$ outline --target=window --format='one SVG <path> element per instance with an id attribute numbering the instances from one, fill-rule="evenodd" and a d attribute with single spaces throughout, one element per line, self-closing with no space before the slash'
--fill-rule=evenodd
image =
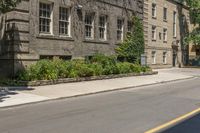
<path id="1" fill-rule="evenodd" d="M 163 30 L 163 38 L 164 42 L 167 42 L 167 29 L 165 27 Z"/>
<path id="2" fill-rule="evenodd" d="M 177 14 L 174 10 L 173 15 L 173 37 L 176 37 L 176 33 L 177 31 L 176 32 L 177 28 L 176 30 L 177 26 L 176 28 L 177 16 Z"/>
<path id="3" fill-rule="evenodd" d="M 127 24 L 127 33 L 130 34 L 132 33 L 133 27 L 133 22 L 132 21 L 128 21 Z"/>
<path id="4" fill-rule="evenodd" d="M 153 3 L 152 6 L 152 17 L 155 18 L 156 18 L 156 13 L 157 15 L 156 11 L 156 7 L 157 8 L 155 3 Z"/>
<path id="5" fill-rule="evenodd" d="M 166 21 L 167 21 L 167 8 L 165 6 L 163 9 L 163 20 Z"/>
<path id="6" fill-rule="evenodd" d="M 167 64 L 167 52 L 163 52 L 163 64 Z"/>
<path id="7" fill-rule="evenodd" d="M 94 25 L 93 22 L 94 24 L 93 20 L 94 22 L 93 17 L 94 15 L 91 13 L 86 13 L 85 18 L 85 38 L 90 39 L 92 39 L 94 36 Z"/>
<path id="8" fill-rule="evenodd" d="M 68 55 L 64 56 L 59 56 L 59 59 L 68 61 L 72 59 L 72 56 L 70 55 L 66 56 Z"/>
<path id="9" fill-rule="evenodd" d="M 40 3 L 39 6 L 39 32 L 42 33 L 49 33 L 47 34 L 51 33 L 51 27 L 52 17 L 51 19 L 52 9 L 51 4 L 44 3 Z"/>
<path id="10" fill-rule="evenodd" d="M 40 59 L 43 60 L 44 59 L 53 60 L 53 57 L 55 56 L 51 55 L 40 55 Z"/>
<path id="11" fill-rule="evenodd" d="M 60 7 L 59 14 L 59 34 L 61 35 L 70 36 L 70 9 L 62 7 Z"/>
<path id="12" fill-rule="evenodd" d="M 156 26 L 152 26 L 152 40 L 156 40 L 156 35 L 157 37 L 156 32 Z"/>
<path id="13" fill-rule="evenodd" d="M 117 40 L 123 40 L 123 27 L 124 29 L 123 24 L 123 20 L 122 19 L 118 19 L 117 22 Z"/>
<path id="14" fill-rule="evenodd" d="M 156 51 L 152 51 L 152 64 L 156 64 Z"/>
<path id="15" fill-rule="evenodd" d="M 200 57 L 200 48 L 196 48 L 196 56 L 199 57 Z"/>
<path id="16" fill-rule="evenodd" d="M 107 40 L 107 17 L 105 16 L 100 16 L 99 19 L 99 38 L 102 40 Z"/>

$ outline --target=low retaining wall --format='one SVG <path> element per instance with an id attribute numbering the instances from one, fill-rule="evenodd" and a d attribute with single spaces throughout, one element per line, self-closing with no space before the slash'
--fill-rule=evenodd
<path id="1" fill-rule="evenodd" d="M 154 72 L 154 71 L 152 72 L 136 73 L 123 74 L 113 75 L 109 75 L 95 76 L 91 77 L 77 78 L 69 78 L 54 80 L 46 80 L 30 81 L 18 81 L 17 83 L 21 86 L 39 86 L 52 85 L 66 83 L 80 82 L 85 81 L 101 80 L 108 79 L 118 78 L 127 77 L 138 76 L 153 75 L 158 74 L 158 72 Z"/>

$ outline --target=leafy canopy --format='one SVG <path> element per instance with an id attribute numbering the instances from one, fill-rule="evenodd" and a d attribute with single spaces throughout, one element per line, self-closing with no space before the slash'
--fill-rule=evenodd
<path id="1" fill-rule="evenodd" d="M 191 42 L 196 45 L 200 45 L 200 24 L 199 26 L 200 22 L 200 0 L 180 0 L 181 2 L 185 2 L 188 6 L 190 10 L 190 15 L 192 22 L 196 25 L 196 29 L 195 27 L 192 32 L 188 34 L 188 35 L 185 39 L 186 44 L 189 44 Z"/>
<path id="2" fill-rule="evenodd" d="M 0 0 L 0 13 L 5 13 L 11 10 L 16 7 L 16 5 L 22 0 Z"/>
<path id="3" fill-rule="evenodd" d="M 120 45 L 116 50 L 116 52 L 120 58 L 124 58 L 123 59 L 130 62 L 139 61 L 141 54 L 145 53 L 144 52 L 144 39 L 143 26 L 141 21 L 138 17 L 134 16 L 133 19 L 134 30 L 133 31 L 131 34 L 127 34 L 127 36 L 124 42 L 121 44 Z"/>

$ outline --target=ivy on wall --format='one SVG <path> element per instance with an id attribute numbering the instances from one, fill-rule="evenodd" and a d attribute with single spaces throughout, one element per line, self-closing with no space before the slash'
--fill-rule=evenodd
<path id="1" fill-rule="evenodd" d="M 127 36 L 124 42 L 123 41 L 117 49 L 116 47 L 116 52 L 119 58 L 129 62 L 139 61 L 140 59 L 141 54 L 145 53 L 144 52 L 144 40 L 143 25 L 141 21 L 138 17 L 135 16 L 131 19 L 133 19 L 133 26 L 134 24 L 133 32 L 131 34 L 127 34 Z"/>
<path id="2" fill-rule="evenodd" d="M 11 10 L 16 7 L 16 5 L 20 2 L 22 1 L 20 0 L 0 0 L 0 13 L 5 13 Z"/>

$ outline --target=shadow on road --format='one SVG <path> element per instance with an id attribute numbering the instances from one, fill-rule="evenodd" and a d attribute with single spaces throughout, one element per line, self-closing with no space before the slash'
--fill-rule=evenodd
<path id="1" fill-rule="evenodd" d="M 166 131 L 160 132 L 163 133 L 200 133 L 200 113 L 196 115 L 191 118 L 184 121 L 170 128 L 165 130 Z"/>

